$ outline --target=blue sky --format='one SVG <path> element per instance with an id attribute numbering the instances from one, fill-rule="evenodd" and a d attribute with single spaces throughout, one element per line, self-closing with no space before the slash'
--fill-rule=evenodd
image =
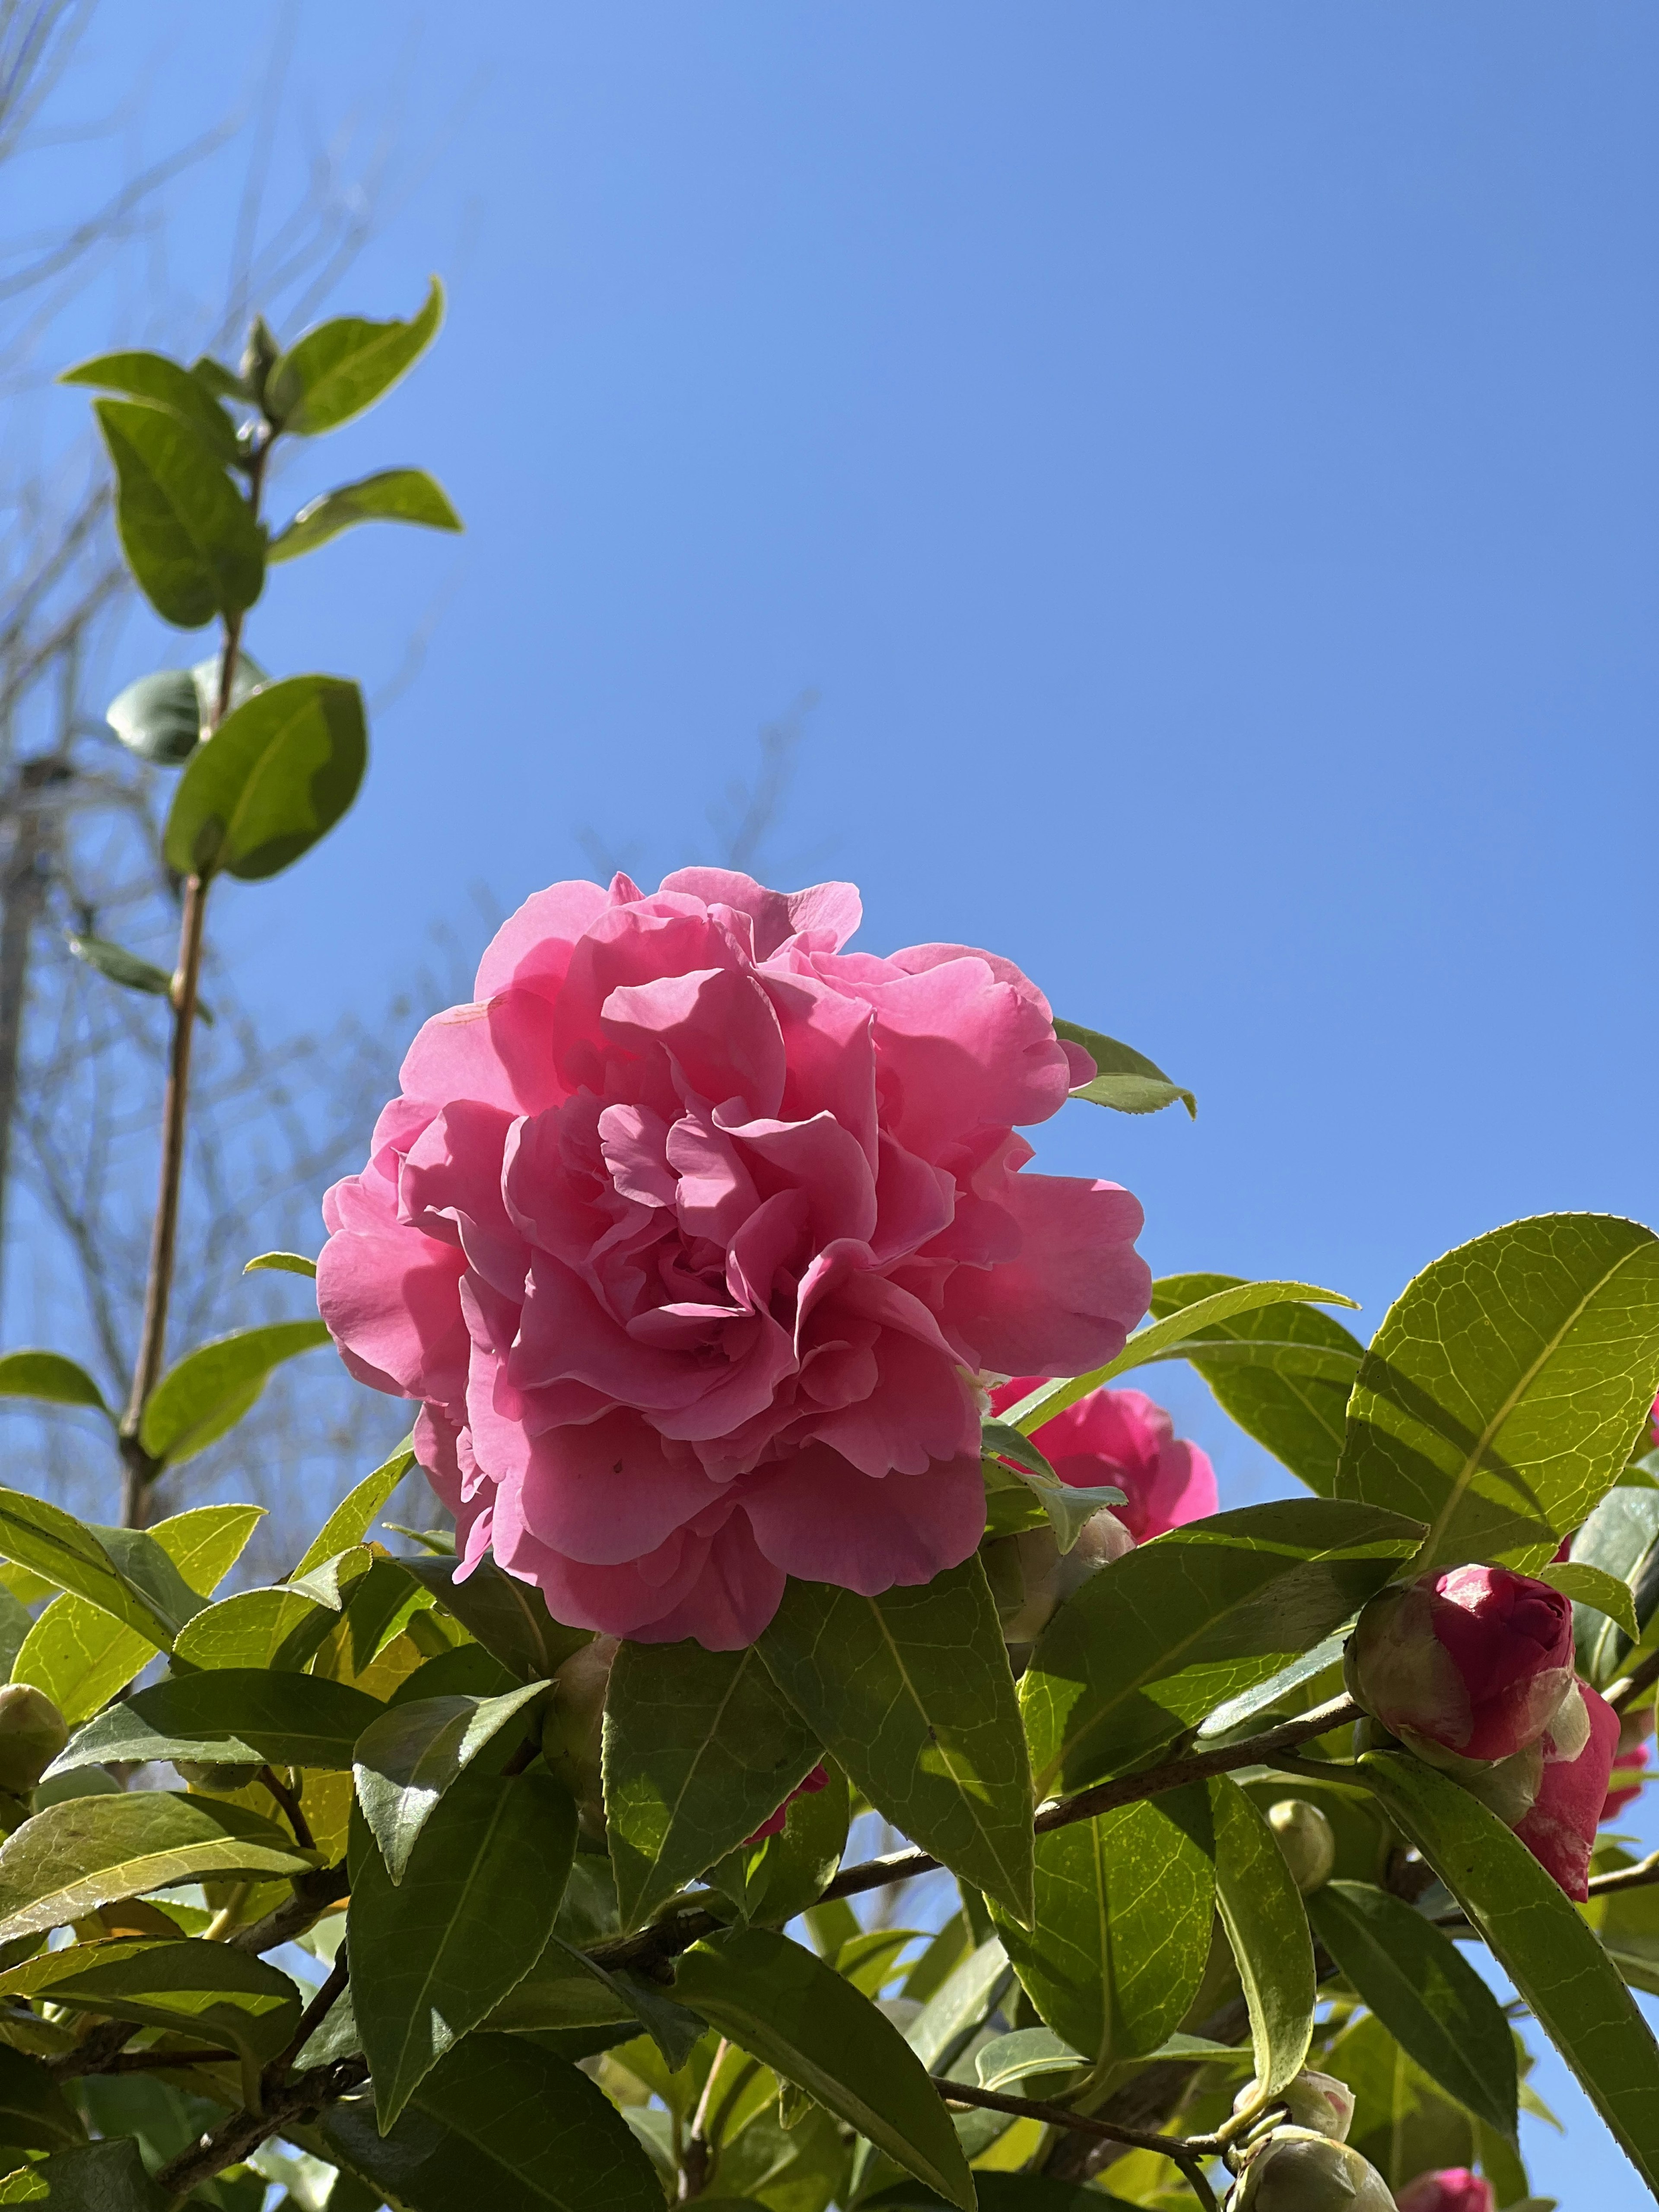
<path id="1" fill-rule="evenodd" d="M 460 543 L 368 530 L 276 576 L 249 640 L 273 671 L 323 666 L 382 684 L 428 628 L 424 665 L 377 726 L 372 781 L 356 814 L 302 869 L 222 901 L 218 923 L 273 1022 L 377 1011 L 424 956 L 434 924 L 477 939 L 479 908 L 587 868 L 583 830 L 647 875 L 718 851 L 709 810 L 752 764 L 755 732 L 815 690 L 790 805 L 764 859 L 773 881 L 849 875 L 865 887 L 870 945 L 962 938 L 1018 958 L 1065 1013 L 1136 1042 L 1199 1091 L 1200 1118 L 1132 1123 L 1073 1105 L 1041 1140 L 1044 1165 L 1113 1175 L 1143 1196 L 1154 1267 L 1294 1274 L 1352 1291 L 1371 1326 L 1407 1277 L 1445 1248 L 1513 1216 L 1571 1206 L 1659 1218 L 1653 1127 L 1656 453 L 1656 14 L 1607 0 L 1044 0 L 476 6 L 463 11 L 299 0 L 267 205 L 343 115 L 391 135 L 403 179 L 340 302 L 369 313 L 411 313 L 434 268 L 451 283 L 451 323 L 431 360 L 380 412 L 305 454 L 284 495 L 407 460 L 437 472 L 470 525 Z M 133 101 L 110 159 L 158 151 L 251 98 L 270 70 L 283 12 L 194 0 L 104 0 L 77 91 L 88 114 Z M 165 266 L 123 307 L 134 337 L 222 293 L 239 167 L 220 161 L 176 194 Z M 1640 2188 L 1610 2151 L 1591 2180 L 1589 2123 L 1551 2065 L 1547 2092 L 1576 2116 L 1572 2152 L 1533 2146 L 1567 2205 L 1636 2206 Z M 1189 1383 L 1170 1390 L 1240 1500 L 1272 1480 Z M 135 622 L 119 682 L 170 655 Z"/>

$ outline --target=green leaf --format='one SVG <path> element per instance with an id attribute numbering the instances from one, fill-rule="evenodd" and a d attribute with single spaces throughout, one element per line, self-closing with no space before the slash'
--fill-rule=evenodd
<path id="1" fill-rule="evenodd" d="M 1355 1302 L 1338 1293 L 1295 1281 L 1239 1282 L 1164 1316 L 1130 1336 L 1120 1355 L 1104 1365 L 1081 1376 L 1045 1382 L 1003 1412 L 1002 1419 L 1028 1435 L 1112 1378 L 1169 1352 L 1175 1345 L 1184 1346 L 1200 1332 L 1239 1314 L 1273 1306 L 1312 1302 L 1352 1307 Z"/>
<path id="2" fill-rule="evenodd" d="M 296 1321 L 240 1331 L 198 1347 L 162 1376 L 145 1404 L 140 1433 L 143 1448 L 155 1459 L 175 1466 L 194 1455 L 232 1427 L 258 1400 L 273 1368 L 285 1360 L 330 1340 L 326 1326 L 321 1321 Z"/>
<path id="3" fill-rule="evenodd" d="M 251 508 L 191 429 L 158 408 L 128 401 L 100 400 L 94 406 L 118 477 L 117 520 L 123 549 L 139 586 L 164 620 L 186 630 L 242 612 L 258 599 L 264 582 L 264 543 Z"/>
<path id="4" fill-rule="evenodd" d="M 1011 1674 L 994 1605 L 977 1556 L 920 1587 L 900 1587 L 872 1598 L 829 1585 L 792 1580 L 757 1648 L 779 1688 L 855 1784 L 896 1826 L 957 1873 L 1024 1917 L 1031 1911 L 1031 1782 Z"/>
<path id="5" fill-rule="evenodd" d="M 294 1569 L 291 1579 L 298 1579 L 340 1553 L 358 1546 L 398 1485 L 416 1462 L 407 1438 L 384 1463 L 357 1484 L 331 1514 Z"/>
<path id="6" fill-rule="evenodd" d="M 662 2212 L 663 2193 L 649 2160 L 617 2110 L 575 2065 L 519 2038 L 474 2033 L 428 2075 L 415 2094 L 407 2118 L 381 2138 L 368 2097 L 349 2099 L 325 2109 L 320 2125 L 331 2153 L 345 2168 L 423 2212 Z"/>
<path id="7" fill-rule="evenodd" d="M 1008 1952 L 998 1936 L 989 1936 L 958 1962 L 927 2000 L 904 2032 L 906 2041 L 931 2074 L 953 2063 L 992 2010 L 1001 2002 L 1013 1978 Z"/>
<path id="8" fill-rule="evenodd" d="M 1486 1984 L 1437 1927 L 1401 1899 L 1370 1884 L 1334 1880 L 1314 1893 L 1305 1904 L 1314 1930 L 1358 1996 L 1411 2056 L 1441 2087 L 1500 2135 L 1513 2139 L 1516 2128 L 1518 2086 L 1514 2041 L 1508 2022 Z"/>
<path id="9" fill-rule="evenodd" d="M 1477 2126 L 1464 2109 L 1452 2100 L 1412 2061 L 1375 2015 L 1367 2014 L 1342 2031 L 1321 2062 L 1321 2068 L 1348 2084 L 1355 2097 L 1355 2112 L 1347 2140 L 1378 2170 L 1391 2188 L 1399 2189 L 1425 2171 L 1473 2165 L 1476 2152 Z"/>
<path id="10" fill-rule="evenodd" d="M 1084 1584 L 1054 1615 L 1039 1640 L 1019 1689 L 1038 1796 L 1080 1788 L 1170 1742 L 1225 1699 L 1236 1698 L 1318 1644 L 1389 1580 L 1418 1540 L 1418 1526 L 1376 1508 L 1310 1498 L 1240 1509 L 1176 1528 L 1133 1552 Z"/>
<path id="11" fill-rule="evenodd" d="M 1432 1866 L 1504 1968 L 1649 2186 L 1659 2196 L 1659 2045 L 1601 1944 L 1550 1875 L 1496 1816 L 1452 1781 L 1406 1754 L 1372 1753 L 1360 1766 L 1389 1814 Z"/>
<path id="12" fill-rule="evenodd" d="M 574 1849 L 576 1814 L 568 1794 L 543 1770 L 508 1778 L 476 1770 L 456 1782 L 432 1812 L 397 1884 L 367 1833 L 354 1836 L 348 1929 L 356 2021 L 373 2072 L 380 2126 L 388 2130 L 434 2065 L 523 1979 L 549 1940 Z"/>
<path id="13" fill-rule="evenodd" d="M 0 1356 L 0 1396 L 20 1396 L 65 1405 L 85 1407 L 100 1411 L 114 1420 L 96 1382 L 77 1363 L 54 1352 L 24 1350 Z"/>
<path id="14" fill-rule="evenodd" d="M 66 385 L 81 385 L 119 392 L 157 408 L 194 433 L 204 449 L 222 464 L 234 463 L 240 456 L 235 426 L 198 379 L 178 363 L 153 351 L 125 351 L 97 356 L 62 373 L 57 380 Z"/>
<path id="15" fill-rule="evenodd" d="M 1049 1523 L 1061 1553 L 1072 1551 L 1084 1528 L 1097 1510 L 1125 1503 L 1126 1493 L 1119 1487 L 1073 1486 L 1061 1480 L 1047 1460 L 1024 1434 L 1000 1420 L 987 1420 L 981 1426 L 981 1449 L 999 1474 L 1012 1461 L 1016 1478 L 1028 1491 Z M 988 1468 L 988 1490 L 992 1477 Z"/>
<path id="16" fill-rule="evenodd" d="M 1099 1032 L 1055 1018 L 1056 1036 L 1081 1047 L 1094 1059 L 1097 1072 L 1095 1079 L 1071 1091 L 1070 1096 L 1138 1115 L 1154 1112 L 1178 1101 L 1184 1103 L 1191 1118 L 1197 1118 L 1194 1094 L 1171 1081 L 1156 1064 L 1129 1047 Z"/>
<path id="17" fill-rule="evenodd" d="M 262 1960 L 226 1944 L 181 1937 L 178 1940 L 123 1939 L 82 1943 L 42 1954 L 0 1974 L 0 1996 L 41 2000 L 179 2033 L 234 2051 L 254 2070 L 287 2045 L 299 2021 L 302 2002 L 293 1981 Z"/>
<path id="18" fill-rule="evenodd" d="M 154 1538 L 141 1531 L 90 1528 L 45 1500 L 0 1487 L 0 1553 L 84 1597 L 165 1650 L 172 1648 L 176 1633 L 202 1604 Z"/>
<path id="19" fill-rule="evenodd" d="M 1021 1983 L 1042 2020 L 1094 2069 L 1152 2051 L 1179 2026 L 1199 1989 L 1209 1951 L 1215 1879 L 1211 1808 L 1200 1785 L 1170 1792 L 1045 1832 L 1037 1838 L 1036 1923 L 1028 1934 L 994 1905 L 992 1913 Z"/>
<path id="20" fill-rule="evenodd" d="M 356 1796 L 394 1885 L 402 1881 L 416 1842 L 445 1794 L 501 1729 L 548 1686 L 532 1683 L 495 1696 L 447 1694 L 398 1702 L 363 1729 L 353 1759 Z"/>
<path id="21" fill-rule="evenodd" d="M 1259 2101 L 1264 2107 L 1282 2092 L 1302 2069 L 1311 2041 L 1317 1992 L 1315 1964 L 1306 1911 L 1278 1843 L 1263 1816 L 1236 1783 L 1223 1776 L 1209 1784 L 1215 1823 L 1216 1903 L 1238 1967 L 1249 2011 Z"/>
<path id="22" fill-rule="evenodd" d="M 195 749 L 201 736 L 201 718 L 196 686 L 189 671 L 168 670 L 140 678 L 125 688 L 106 709 L 106 719 L 122 743 L 138 757 L 161 766 L 179 766 Z"/>
<path id="23" fill-rule="evenodd" d="M 1021 2082 L 1032 2075 L 1072 2071 L 1086 2067 L 1088 2060 L 1046 2027 L 1018 2030 L 995 2038 L 975 2053 L 975 2075 L 979 2087 L 994 2090 Z"/>
<path id="24" fill-rule="evenodd" d="M 612 1668 L 605 1700 L 604 1751 L 606 1822 L 623 1926 L 641 1926 L 663 1901 L 732 1850 L 772 1814 L 817 1761 L 819 1743 L 777 1690 L 755 1649 L 713 1653 L 690 1643 L 644 1645 L 623 1642 Z"/>
<path id="25" fill-rule="evenodd" d="M 1603 1608 L 1575 1608 L 1575 1635 L 1578 1671 L 1596 1687 L 1603 1687 L 1617 1677 L 1634 1644 L 1644 1638 L 1659 1605 L 1659 1492 L 1634 1488 L 1622 1482 L 1606 1496 L 1572 1538 L 1571 1563 L 1596 1568 L 1618 1578 L 1630 1591 L 1639 1635 L 1633 1640 Z"/>
<path id="26" fill-rule="evenodd" d="M 46 2152 L 70 2148 L 85 2141 L 85 2130 L 49 2070 L 40 2061 L 0 2043 L 0 2143 Z"/>
<path id="27" fill-rule="evenodd" d="M 974 2212 L 974 2184 L 948 2116 L 915 2053 L 876 2007 L 806 1950 L 773 1931 L 752 1928 L 726 1931 L 694 1947 L 678 1960 L 675 1994 L 727 2038 L 856 2130 L 897 2163 L 967 2212 Z"/>
<path id="28" fill-rule="evenodd" d="M 377 322 L 355 318 L 335 319 L 308 331 L 274 364 L 265 386 L 264 406 L 268 417 L 283 430 L 301 434 L 317 434 L 338 426 L 371 405 L 406 373 L 436 334 L 442 319 L 444 302 L 442 287 L 434 276 L 426 301 L 412 320 Z"/>
<path id="29" fill-rule="evenodd" d="M 592 1639 L 588 1631 L 570 1629 L 554 1620 L 538 1591 L 499 1568 L 491 1558 L 483 1559 L 463 1582 L 455 1582 L 456 1559 L 406 1559 L 399 1564 L 436 1597 L 438 1603 L 521 1680 L 549 1680 L 566 1659 Z"/>
<path id="30" fill-rule="evenodd" d="M 1309 1304 L 1263 1308 L 1191 1331 L 1185 1356 L 1233 1420 L 1320 1496 L 1332 1496 L 1345 1433 L 1347 1403 L 1364 1347 L 1340 1322 Z M 1164 1278 L 1153 1285 L 1151 1310 L 1160 1319 L 1242 1284 L 1240 1279 L 1211 1273 Z"/>
<path id="31" fill-rule="evenodd" d="M 227 872 L 242 880 L 262 880 L 276 875 L 302 856 L 343 817 L 356 795 L 367 763 L 367 727 L 362 694 L 355 683 L 331 676 L 304 675 L 269 684 L 236 708 L 191 756 L 175 791 L 165 832 L 166 860 L 182 874 Z"/>
<path id="32" fill-rule="evenodd" d="M 1594 1608 L 1607 1616 L 1633 1644 L 1639 1633 L 1632 1593 L 1628 1583 L 1588 1563 L 1571 1561 L 1545 1565 L 1538 1570 L 1537 1577 L 1567 1596 L 1576 1605 Z"/>
<path id="33" fill-rule="evenodd" d="M 136 2142 L 127 2138 L 100 2142 L 54 2154 L 42 2161 L 26 2166 L 0 2182 L 0 2204 L 41 2203 L 64 2212 L 163 2212 L 161 2197 L 146 2172 Z"/>
<path id="34" fill-rule="evenodd" d="M 709 1868 L 705 1878 L 732 1901 L 741 1919 L 781 1925 L 814 1903 L 835 1875 L 846 1844 L 850 1816 L 850 1796 L 846 1777 L 834 1762 L 826 1760 L 824 1787 L 795 1797 L 787 1808 L 783 1829 L 750 1850 L 740 1846 Z"/>
<path id="35" fill-rule="evenodd" d="M 357 524 L 377 520 L 399 521 L 456 532 L 464 526 L 441 488 L 427 472 L 412 467 L 386 471 L 308 501 L 270 544 L 268 558 L 275 563 L 312 550 Z"/>
<path id="36" fill-rule="evenodd" d="M 173 1885 L 215 1877 L 283 1877 L 307 1871 L 314 1862 L 274 1825 L 232 1803 L 157 1790 L 70 1798 L 33 1816 L 0 1844 L 0 1942 L 68 1923 L 101 1905 Z"/>
<path id="37" fill-rule="evenodd" d="M 1659 1384 L 1659 1237 L 1639 1224 L 1607 1216 L 1558 1214 L 1520 1221 L 1455 1249 L 1418 1275 L 1390 1309 L 1365 1356 L 1352 1398 L 1336 1494 L 1388 1505 L 1429 1524 L 1418 1567 L 1495 1559 L 1534 1574 L 1618 1480 Z"/>
<path id="38" fill-rule="evenodd" d="M 244 1265 L 243 1273 L 264 1270 L 287 1272 L 315 1279 L 318 1262 L 303 1255 L 283 1251 L 272 1251 L 255 1256 Z"/>
<path id="39" fill-rule="evenodd" d="M 337 1612 L 311 1597 L 287 1589 L 273 1588 L 241 1592 L 204 1608 L 182 1631 L 173 1646 L 175 1658 L 191 1666 L 204 1668 L 270 1668 L 296 1672 L 308 1663 L 336 1624 Z"/>
<path id="40" fill-rule="evenodd" d="M 68 932 L 64 941 L 72 956 L 118 985 L 149 995 L 171 999 L 172 974 L 133 954 L 112 941 L 95 936 Z M 198 1014 L 206 1011 L 198 1006 Z"/>
<path id="41" fill-rule="evenodd" d="M 134 1693 L 83 1728 L 47 1771 L 47 1778 L 90 1765 L 184 1759 L 210 1765 L 264 1764 L 340 1771 L 351 1766 L 356 1741 L 386 1714 L 384 1705 L 360 1690 L 325 1677 L 284 1672 L 225 1668 L 179 1675 Z"/>

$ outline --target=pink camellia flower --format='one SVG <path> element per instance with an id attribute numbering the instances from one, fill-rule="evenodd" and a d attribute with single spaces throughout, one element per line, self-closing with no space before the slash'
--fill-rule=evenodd
<path id="1" fill-rule="evenodd" d="M 1587 1902 L 1589 1864 L 1619 1738 L 1619 1717 L 1593 1688 L 1580 1683 L 1577 1687 L 1588 1723 L 1587 1738 L 1574 1731 L 1565 1741 L 1580 1745 L 1571 1755 L 1557 1755 L 1554 1733 L 1547 1733 L 1540 1779 L 1531 1809 L 1515 1826 L 1515 1832 L 1571 1900 Z"/>
<path id="2" fill-rule="evenodd" d="M 749 1849 L 770 1838 L 781 1832 L 786 1824 L 789 1808 L 798 1798 L 805 1795 L 816 1795 L 827 1785 L 828 1778 L 824 1767 L 820 1763 L 793 1790 L 770 1816 L 745 1839 L 741 1848 Z"/>
<path id="3" fill-rule="evenodd" d="M 1015 1129 L 1051 1116 L 1093 1063 L 1056 1037 L 1048 1003 L 1016 967 L 990 953 L 935 944 L 883 957 L 841 951 L 860 915 L 849 884 L 779 895 L 735 872 L 689 868 L 647 896 L 629 881 L 559 884 L 530 899 L 501 929 L 479 966 L 476 1002 L 436 1016 L 417 1036 L 374 1134 L 369 1165 L 329 1192 L 318 1302 L 352 1373 L 376 1388 L 421 1401 L 416 1452 L 456 1516 L 464 1570 L 484 1552 L 541 1590 L 561 1620 L 621 1636 L 737 1649 L 765 1627 L 791 1573 L 870 1594 L 926 1581 L 972 1552 L 983 1529 L 977 1372 L 1071 1373 L 1112 1358 L 1147 1305 L 1151 1273 L 1133 1249 L 1142 1210 L 1115 1184 L 1022 1173 L 1032 1150 Z"/>
<path id="4" fill-rule="evenodd" d="M 1396 2197 L 1398 2212 L 1494 2212 L 1495 2197 L 1491 2183 L 1466 2167 L 1429 2172 L 1416 2178 Z"/>
<path id="5" fill-rule="evenodd" d="M 1218 1492 L 1210 1460 L 1199 1446 L 1175 1437 L 1170 1414 L 1138 1390 L 1103 1389 L 1094 1391 L 1035 1430 L 1031 1438 L 1062 1480 L 1075 1487 L 1118 1486 L 1126 1492 L 1126 1503 L 1111 1510 L 1138 1543 L 1217 1511 Z M 991 1393 L 993 1410 L 1000 1414 L 1040 1385 L 1045 1377 L 1027 1375 L 995 1387 Z"/>
<path id="6" fill-rule="evenodd" d="M 1346 1652 L 1350 1694 L 1383 1726 L 1425 1756 L 1434 1748 L 1469 1761 L 1492 1762 L 1511 1757 L 1536 1742 L 1561 1707 L 1574 1683 L 1571 1603 L 1549 1585 L 1501 1568 L 1469 1565 L 1380 1592 L 1363 1610 Z"/>

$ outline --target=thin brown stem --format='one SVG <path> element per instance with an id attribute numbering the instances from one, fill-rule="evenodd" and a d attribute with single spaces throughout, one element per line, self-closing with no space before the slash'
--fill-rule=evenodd
<path id="1" fill-rule="evenodd" d="M 367 2062 L 354 2057 L 311 2069 L 284 2083 L 272 2085 L 258 2113 L 239 2111 L 162 2168 L 154 2179 L 168 2203 L 180 2203 L 198 2187 L 229 2166 L 240 2163 L 260 2144 L 292 2121 L 304 2118 L 359 2087 L 368 2076 Z"/>
<path id="2" fill-rule="evenodd" d="M 713 2149 L 708 2132 L 709 2112 L 716 2080 L 730 2046 L 726 2038 L 721 2037 L 717 2045 L 693 2117 L 690 2132 L 683 2151 L 678 2196 L 680 2202 L 689 2201 L 702 2194 L 707 2184 L 712 2163 Z"/>
<path id="3" fill-rule="evenodd" d="M 314 1838 L 303 1814 L 298 1796 L 283 1782 L 270 1765 L 261 1767 L 258 1778 L 262 1784 L 276 1801 L 288 1819 L 296 1842 L 302 1850 L 315 1850 Z"/>
<path id="4" fill-rule="evenodd" d="M 305 2009 L 289 2044 L 265 2070 L 268 2081 L 277 2085 L 286 2079 L 294 2062 L 345 1990 L 349 1978 L 347 1948 L 343 1943 L 327 1976 Z"/>
<path id="5" fill-rule="evenodd" d="M 1219 2136 L 1176 2137 L 1127 2128 L 1042 2100 L 1028 2100 L 936 2076 L 930 2077 L 945 2101 L 1035 2119 L 1048 2126 L 1069 2130 L 1169 2158 L 1180 2167 L 1203 2202 L 1213 2209 L 1215 2197 L 1201 2172 L 1202 2160 L 1219 2154 L 1225 2146 Z"/>
<path id="6" fill-rule="evenodd" d="M 349 1879 L 344 1863 L 295 1878 L 292 1895 L 258 1921 L 236 1931 L 228 1938 L 230 1947 L 258 1954 L 301 1936 L 349 1892 Z"/>

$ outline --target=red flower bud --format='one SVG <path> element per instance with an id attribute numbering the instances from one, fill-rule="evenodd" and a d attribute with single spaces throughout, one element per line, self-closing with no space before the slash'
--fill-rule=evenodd
<path id="1" fill-rule="evenodd" d="M 1571 1900 L 1587 1902 L 1589 1862 L 1620 1734 L 1619 1717 L 1593 1688 L 1577 1685 L 1589 1725 L 1589 1736 L 1574 1756 L 1552 1757 L 1554 1735 L 1547 1737 L 1539 1789 L 1530 1811 L 1516 1825 L 1515 1832 Z"/>
<path id="2" fill-rule="evenodd" d="M 1411 1747 L 1432 1753 L 1433 1747 L 1467 1760 L 1488 1763 L 1511 1757 L 1538 1741 L 1573 1687 L 1572 1607 L 1568 1599 L 1546 1583 L 1498 1568 L 1470 1565 L 1385 1590 L 1365 1607 L 1348 1645 L 1346 1664 L 1351 1693 L 1370 1715 Z"/>
<path id="3" fill-rule="evenodd" d="M 1466 2167 L 1428 2172 L 1412 2181 L 1397 2197 L 1398 2212 L 1494 2212 L 1495 2198 L 1492 2184 Z"/>

